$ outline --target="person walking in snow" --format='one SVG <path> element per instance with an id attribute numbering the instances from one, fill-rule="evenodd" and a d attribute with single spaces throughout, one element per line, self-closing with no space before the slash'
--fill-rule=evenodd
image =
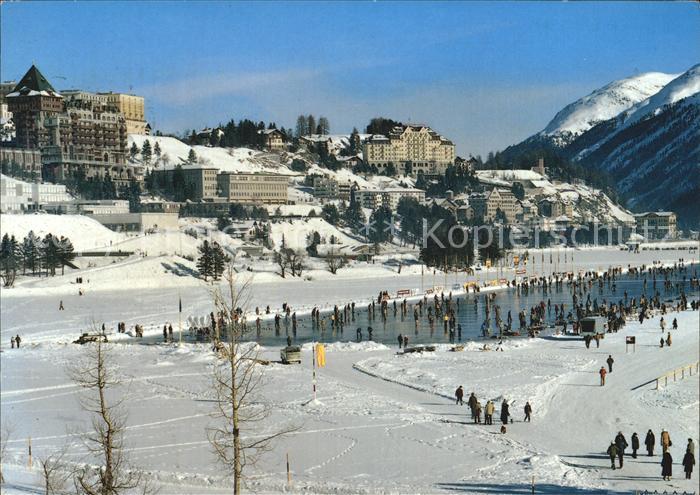
<path id="1" fill-rule="evenodd" d="M 691 479 L 693 468 L 695 464 L 695 458 L 693 453 L 686 452 L 682 461 L 682 465 L 684 466 L 685 479 Z"/>
<path id="2" fill-rule="evenodd" d="M 456 402 L 457 405 L 463 405 L 463 393 L 464 395 L 463 387 L 460 385 L 455 392 Z"/>
<path id="3" fill-rule="evenodd" d="M 475 423 L 481 424 L 482 404 L 477 400 L 475 410 Z"/>
<path id="4" fill-rule="evenodd" d="M 690 438 L 688 438 L 688 442 L 686 450 L 686 453 L 689 453 L 694 455 L 695 446 L 693 440 Z"/>
<path id="5" fill-rule="evenodd" d="M 619 461 L 619 467 L 621 470 L 623 466 L 624 456 L 624 451 L 629 446 L 622 432 L 618 432 L 617 436 L 615 438 L 615 444 L 617 448 L 617 452 Z"/>
<path id="6" fill-rule="evenodd" d="M 406 349 L 408 345 L 409 337 L 406 335 L 405 334 L 403 338 L 404 350 Z"/>
<path id="7" fill-rule="evenodd" d="M 495 407 L 494 403 L 490 400 L 488 400 L 486 405 L 485 408 L 485 424 L 488 425 L 492 425 L 493 423 L 493 415 L 495 411 Z"/>
<path id="8" fill-rule="evenodd" d="M 663 348 L 665 343 L 665 341 L 663 337 L 661 337 L 660 342 L 660 348 Z"/>
<path id="9" fill-rule="evenodd" d="M 368 340 L 371 341 L 372 341 L 373 337 L 373 328 L 370 326 L 369 325 L 367 330 L 368 332 Z"/>
<path id="10" fill-rule="evenodd" d="M 660 324 L 661 332 L 663 333 L 665 330 L 666 323 L 663 317 L 662 316 L 660 320 Z"/>
<path id="11" fill-rule="evenodd" d="M 16 345 L 19 350 L 20 347 L 21 339 L 19 335 L 17 334 L 15 337 Z"/>
<path id="12" fill-rule="evenodd" d="M 611 443 L 607 450 L 607 454 L 609 455 L 611 463 L 611 469 L 614 470 L 616 469 L 615 464 L 615 460 L 617 456 L 618 453 L 617 448 L 614 442 L 611 442 Z"/>
<path id="13" fill-rule="evenodd" d="M 60 311 L 64 310 L 64 307 L 63 302 L 64 301 L 60 300 L 59 305 L 59 309 Z"/>
<path id="14" fill-rule="evenodd" d="M 169 324 L 168 327 L 168 335 L 170 340 L 172 341 L 173 339 L 173 329 L 172 324 Z"/>
<path id="15" fill-rule="evenodd" d="M 662 467 L 662 478 L 666 481 L 670 481 L 672 474 L 672 468 L 673 460 L 670 452 L 664 452 L 661 463 Z"/>
<path id="16" fill-rule="evenodd" d="M 606 361 L 608 365 L 609 373 L 612 373 L 614 360 L 611 355 L 609 355 Z"/>
<path id="17" fill-rule="evenodd" d="M 362 330 L 359 326 L 356 331 L 356 338 L 358 343 L 362 341 Z"/>
<path id="18" fill-rule="evenodd" d="M 399 334 L 397 338 L 399 347 L 399 349 L 401 349 L 403 342 L 403 335 L 401 334 Z"/>
<path id="19" fill-rule="evenodd" d="M 474 419 L 475 417 L 476 405 L 478 401 L 474 393 L 475 392 L 472 392 L 468 400 L 468 405 L 471 411 L 471 418 Z"/>
<path id="20" fill-rule="evenodd" d="M 637 452 L 639 449 L 640 445 L 638 436 L 636 432 L 635 431 L 632 435 L 631 440 L 632 453 L 632 457 L 636 459 L 637 457 Z"/>
<path id="21" fill-rule="evenodd" d="M 671 346 L 672 342 L 672 338 L 670 332 L 668 332 L 666 340 L 666 344 L 669 348 Z"/>
<path id="22" fill-rule="evenodd" d="M 607 372 L 604 367 L 601 366 L 600 371 L 599 369 L 600 381 L 600 386 L 604 386 L 605 384 L 605 379 Z"/>
<path id="23" fill-rule="evenodd" d="M 650 428 L 647 433 L 645 439 L 645 445 L 647 450 L 648 456 L 653 456 L 653 453 L 655 445 L 655 436 Z"/>
<path id="24" fill-rule="evenodd" d="M 673 330 L 677 330 L 678 328 L 678 323 L 676 318 L 674 318 L 672 324 L 672 328 Z"/>
<path id="25" fill-rule="evenodd" d="M 14 349 L 15 347 L 15 338 L 13 335 L 11 338 L 11 348 Z"/>
<path id="26" fill-rule="evenodd" d="M 509 405 L 506 399 L 504 399 L 502 403 L 501 408 L 500 418 L 503 424 L 503 425 L 507 425 L 509 416 L 510 416 L 509 409 Z"/>
<path id="27" fill-rule="evenodd" d="M 672 445 L 672 442 L 670 438 L 670 434 L 665 430 L 662 429 L 661 435 L 661 439 L 660 439 L 662 447 L 662 452 L 665 454 Z"/>
<path id="28" fill-rule="evenodd" d="M 531 422 L 531 418 L 532 408 L 528 401 L 525 405 L 524 408 L 524 413 L 525 415 L 524 422 Z"/>

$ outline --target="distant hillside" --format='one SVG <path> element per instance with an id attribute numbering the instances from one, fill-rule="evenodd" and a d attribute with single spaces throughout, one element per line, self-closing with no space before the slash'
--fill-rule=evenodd
<path id="1" fill-rule="evenodd" d="M 500 155 L 502 162 L 517 161 L 521 156 L 548 155 L 560 161 L 569 162 L 580 171 L 595 171 L 609 176 L 615 188 L 627 200 L 626 204 L 635 211 L 670 209 L 678 213 L 681 224 L 686 227 L 697 227 L 700 223 L 700 207 L 694 198 L 700 197 L 700 95 L 700 65 L 696 65 L 686 72 L 676 77 L 665 74 L 651 73 L 612 83 L 565 107 L 543 131 L 503 151 Z M 664 81 L 659 89 L 648 95 Z"/>

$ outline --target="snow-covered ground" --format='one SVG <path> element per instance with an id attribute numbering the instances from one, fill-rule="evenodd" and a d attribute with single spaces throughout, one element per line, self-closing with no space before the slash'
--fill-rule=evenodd
<path id="1" fill-rule="evenodd" d="M 620 333 L 606 336 L 599 349 L 586 349 L 581 341 L 563 338 L 524 340 L 506 344 L 503 352 L 485 351 L 471 344 L 462 352 L 451 352 L 441 345 L 434 353 L 403 356 L 380 344 L 335 344 L 328 347 L 326 367 L 318 371 L 318 404 L 304 405 L 311 397 L 310 346 L 304 346 L 302 366 L 266 365 L 265 384 L 259 399 L 273 408 L 273 415 L 264 423 L 245 431 L 247 437 L 291 424 L 300 429 L 282 439 L 249 470 L 248 487 L 257 492 L 354 493 L 529 493 L 533 479 L 537 493 L 630 493 L 636 490 L 695 490 L 697 481 L 684 481 L 680 464 L 687 437 L 698 441 L 698 387 L 697 374 L 657 392 L 651 380 L 669 370 L 698 361 L 698 312 L 674 313 L 679 322 L 672 348 L 658 349 L 658 316 L 641 325 L 632 322 Z M 205 430 L 214 423 L 209 376 L 214 359 L 208 345 L 140 345 L 110 344 L 129 393 L 126 441 L 129 457 L 165 493 L 218 493 L 230 491 L 231 484 L 214 461 Z M 85 453 L 76 434 L 88 430 L 88 419 L 78 406 L 76 388 L 65 375 L 65 368 L 85 351 L 81 346 L 45 342 L 32 345 L 30 338 L 20 351 L 5 348 L 1 356 L 3 424 L 13 427 L 4 469 L 8 494 L 39 490 L 38 469 L 28 470 L 27 440 L 30 435 L 35 459 L 70 443 L 68 460 L 80 461 Z M 619 430 L 629 439 L 634 430 L 642 437 L 651 428 L 658 438 L 662 427 L 670 431 L 675 478 L 670 482 L 661 481 L 658 448 L 656 457 L 627 458 L 623 470 L 611 471 L 604 450 Z M 514 421 L 503 436 L 498 426 L 472 425 L 465 407 L 455 405 L 451 396 L 458 385 L 475 392 L 484 405 L 488 398 L 496 401 L 496 424 L 503 397 L 510 402 Z M 616 361 L 605 387 L 598 386 L 597 371 L 610 353 Z M 533 423 L 523 423 L 522 407 L 528 399 L 534 408 Z M 637 352 L 624 352 L 626 335 L 637 336 Z M 285 455 L 290 454 L 292 488 L 286 486 Z M 264 349 L 263 355 L 277 360 L 278 349 Z"/>

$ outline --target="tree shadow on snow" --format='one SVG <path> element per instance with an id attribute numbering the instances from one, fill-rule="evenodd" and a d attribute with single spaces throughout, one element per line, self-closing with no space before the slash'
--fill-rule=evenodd
<path id="1" fill-rule="evenodd" d="M 527 483 L 517 484 L 513 483 L 509 484 L 488 484 L 464 482 L 458 482 L 456 483 L 438 483 L 437 487 L 444 490 L 482 494 L 496 494 L 529 495 L 533 493 L 531 484 Z M 606 489 L 599 489 L 564 486 L 552 484 L 539 484 L 535 483 L 535 494 L 555 495 L 622 495 L 630 492 L 617 491 Z"/>

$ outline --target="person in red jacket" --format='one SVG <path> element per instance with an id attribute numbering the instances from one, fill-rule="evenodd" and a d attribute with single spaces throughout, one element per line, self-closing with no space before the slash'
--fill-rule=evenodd
<path id="1" fill-rule="evenodd" d="M 600 386 L 604 386 L 605 384 L 605 379 L 607 372 L 603 366 L 602 366 L 599 371 L 600 377 Z"/>

